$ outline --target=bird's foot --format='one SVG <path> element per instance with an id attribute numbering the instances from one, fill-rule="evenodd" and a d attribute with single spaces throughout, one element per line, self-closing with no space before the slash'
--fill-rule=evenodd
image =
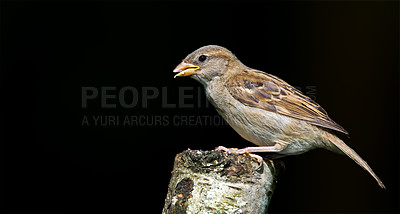
<path id="1" fill-rule="evenodd" d="M 249 152 L 243 152 L 242 149 L 234 148 L 227 148 L 223 146 L 220 146 L 218 147 L 214 150 L 224 151 L 229 154 L 244 154 Z"/>
<path id="2" fill-rule="evenodd" d="M 259 165 L 258 169 L 259 167 L 260 169 L 263 164 L 263 158 L 261 156 L 254 154 L 250 153 L 253 152 L 248 150 L 249 147 L 241 149 L 235 148 L 227 148 L 223 146 L 220 146 L 215 149 L 215 150 L 224 151 L 229 154 L 246 154 L 250 156 L 252 158 L 256 159 L 259 164 Z"/>

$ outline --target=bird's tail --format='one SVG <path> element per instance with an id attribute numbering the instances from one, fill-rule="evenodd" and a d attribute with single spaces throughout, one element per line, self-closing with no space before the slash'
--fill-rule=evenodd
<path id="1" fill-rule="evenodd" d="M 381 188 L 386 189 L 384 184 L 383 183 L 379 178 L 373 171 L 366 161 L 365 161 L 352 149 L 348 146 L 340 139 L 334 135 L 327 132 L 329 141 L 334 144 L 337 148 L 353 160 L 365 170 L 371 174 L 377 182 Z"/>

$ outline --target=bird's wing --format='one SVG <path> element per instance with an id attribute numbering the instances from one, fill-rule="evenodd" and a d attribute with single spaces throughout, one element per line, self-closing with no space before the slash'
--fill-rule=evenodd
<path id="1" fill-rule="evenodd" d="M 284 81 L 272 75 L 260 71 L 248 69 L 241 73 L 230 78 L 225 84 L 225 85 L 232 96 L 237 100 L 246 105 L 257 108 L 281 114 L 293 118 L 308 122 L 314 125 L 338 131 L 348 135 L 346 130 L 331 119 L 323 108 L 313 100 L 301 93 L 301 92 Z"/>

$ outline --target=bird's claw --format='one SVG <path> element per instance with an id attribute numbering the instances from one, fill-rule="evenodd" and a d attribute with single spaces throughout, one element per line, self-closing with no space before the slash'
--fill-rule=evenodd
<path id="1" fill-rule="evenodd" d="M 259 164 L 258 169 L 262 167 L 263 163 L 263 158 L 261 156 L 254 154 L 253 154 L 246 150 L 246 148 L 242 149 L 232 148 L 227 148 L 223 146 L 219 146 L 214 150 L 223 151 L 224 151 L 229 154 L 246 154 L 250 156 L 252 158 L 256 159 L 256 160 Z"/>
<path id="2" fill-rule="evenodd" d="M 240 149 L 234 148 L 227 148 L 223 146 L 220 146 L 218 147 L 214 150 L 223 151 L 224 151 L 229 154 L 244 154 L 247 152 L 241 152 Z"/>

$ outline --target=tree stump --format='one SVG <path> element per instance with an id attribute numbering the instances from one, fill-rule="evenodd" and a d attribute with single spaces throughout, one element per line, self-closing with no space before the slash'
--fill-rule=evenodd
<path id="1" fill-rule="evenodd" d="M 190 213 L 194 214 L 209 213 L 267 213 L 267 209 L 276 185 L 276 180 L 278 172 L 277 168 L 272 160 L 263 161 L 262 165 L 247 154 L 228 154 L 222 151 L 211 151 L 187 150 L 175 156 L 174 167 L 168 189 L 168 192 L 162 214 L 179 214 Z"/>

